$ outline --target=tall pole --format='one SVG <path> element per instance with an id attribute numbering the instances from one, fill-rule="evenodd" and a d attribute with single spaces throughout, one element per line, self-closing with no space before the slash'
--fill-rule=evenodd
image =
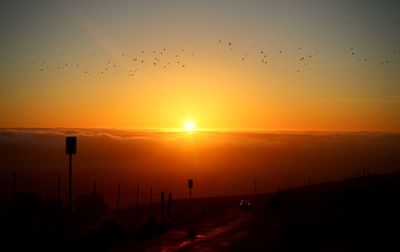
<path id="1" fill-rule="evenodd" d="M 69 189 L 68 194 L 68 209 L 69 221 L 72 226 L 72 222 L 72 189 L 72 155 L 70 152 L 69 157 L 69 174 L 68 185 Z"/>
<path id="2" fill-rule="evenodd" d="M 77 138 L 74 136 L 67 136 L 66 139 L 66 153 L 68 156 L 69 161 L 68 178 L 68 226 L 70 238 L 72 238 L 72 155 L 75 155 L 77 152 L 77 146 L 76 148 L 77 142 Z"/>

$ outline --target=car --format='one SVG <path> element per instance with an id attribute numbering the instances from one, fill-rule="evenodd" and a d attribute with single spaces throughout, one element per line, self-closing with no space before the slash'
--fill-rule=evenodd
<path id="1" fill-rule="evenodd" d="M 245 209 L 249 209 L 251 208 L 251 204 L 250 200 L 246 200 L 242 199 L 240 202 L 240 208 Z"/>

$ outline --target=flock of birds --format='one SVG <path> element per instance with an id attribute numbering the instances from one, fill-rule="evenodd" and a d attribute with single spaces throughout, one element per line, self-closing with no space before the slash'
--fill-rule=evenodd
<path id="1" fill-rule="evenodd" d="M 134 57 L 130 57 L 125 54 L 119 54 L 120 58 L 113 61 L 111 59 L 104 61 L 100 67 L 97 67 L 97 70 L 89 70 L 94 68 L 93 67 L 89 67 L 85 64 L 79 63 L 71 63 L 69 59 L 68 61 L 65 52 L 60 53 L 62 63 L 54 64 L 50 64 L 45 61 L 31 61 L 31 69 L 35 70 L 32 72 L 23 74 L 22 78 L 27 79 L 33 77 L 42 77 L 52 72 L 72 71 L 87 77 L 96 75 L 101 76 L 111 75 L 112 76 L 116 76 L 121 73 L 122 65 L 129 66 L 126 73 L 128 77 L 134 77 L 142 66 L 149 65 L 149 64 L 154 67 L 165 69 L 175 66 L 176 67 L 183 68 L 187 67 L 187 62 L 188 57 L 192 57 L 196 54 L 183 48 L 179 50 L 181 51 L 168 54 L 167 48 L 162 48 L 162 49 L 146 52 L 142 50 Z M 10 87 L 13 82 L 11 79 L 7 78 L 0 85 L 4 87 Z M 95 52 L 88 54 L 88 56 L 95 57 L 99 55 Z M 116 63 L 121 62 L 121 61 L 125 63 L 121 64 Z"/>
<path id="2" fill-rule="evenodd" d="M 262 49 L 258 50 L 256 50 L 257 56 L 259 60 L 259 64 L 260 63 L 264 65 L 268 65 L 271 61 L 272 54 L 279 55 L 283 55 L 285 54 L 283 50 L 278 50 L 272 53 Z M 297 50 L 302 55 L 298 57 L 297 60 L 299 64 L 296 65 L 301 66 L 305 66 L 310 62 L 311 58 L 319 54 L 319 53 L 318 49 L 312 52 L 305 53 L 302 47 L 298 47 Z M 232 42 L 225 42 L 221 40 L 217 40 L 221 45 L 225 46 L 230 50 L 234 50 Z M 247 62 L 249 58 L 250 54 L 248 52 L 244 52 L 241 57 L 240 60 L 243 62 Z M 253 48 L 256 49 L 259 47 L 257 45 L 253 45 Z M 277 69 L 276 65 L 272 68 L 277 71 Z M 296 72 L 300 72 L 300 68 L 299 67 L 296 71 Z"/>
<path id="3" fill-rule="evenodd" d="M 351 55 L 357 59 L 357 61 L 363 61 L 367 62 L 368 60 L 368 58 L 367 57 L 363 57 L 357 54 L 356 50 L 354 46 L 352 46 L 351 45 L 350 50 Z M 388 59 L 386 59 L 380 62 L 381 65 L 389 64 L 390 62 L 390 60 Z M 398 54 L 397 53 L 397 50 L 393 50 L 392 53 L 394 55 Z"/>
<path id="4" fill-rule="evenodd" d="M 195 56 L 195 52 L 182 48 L 175 52 L 163 48 L 158 50 L 148 51 L 141 50 L 134 56 L 129 56 L 125 54 L 120 54 L 120 58 L 115 61 L 109 60 L 105 61 L 101 67 L 97 66 L 95 70 L 88 70 L 94 67 L 89 67 L 84 64 L 69 62 L 64 52 L 60 53 L 62 63 L 54 64 L 49 64 L 44 61 L 39 62 L 31 61 L 32 69 L 36 69 L 36 71 L 23 74 L 20 78 L 28 79 L 32 77 L 42 77 L 46 74 L 55 71 L 59 72 L 65 70 L 73 71 L 81 74 L 86 77 L 94 75 L 103 76 L 109 75 L 114 76 L 121 74 L 130 77 L 135 77 L 140 69 L 146 65 L 165 70 L 172 67 L 186 68 L 188 65 L 187 60 L 191 57 Z M 268 51 L 260 49 L 257 45 L 253 45 L 253 49 L 237 54 L 231 54 L 238 58 L 238 61 L 245 63 L 257 57 L 260 64 L 267 65 L 272 65 L 274 70 L 277 70 L 276 65 L 271 64 L 276 56 L 282 56 L 287 54 L 292 58 L 295 63 L 297 73 L 301 71 L 306 66 L 311 63 L 313 58 L 319 55 L 318 49 L 311 51 L 298 47 L 294 56 L 289 54 L 294 52 L 289 52 L 282 50 Z M 356 61 L 363 62 L 369 61 L 368 57 L 361 55 L 355 46 L 349 46 L 348 52 Z M 218 46 L 233 53 L 234 51 L 234 43 L 230 41 L 217 40 Z M 0 87 L 11 87 L 14 81 L 9 77 L 0 81 Z M 393 61 L 390 59 L 383 59 L 378 64 L 385 65 L 389 64 Z M 123 61 L 126 72 L 122 74 L 123 68 L 118 62 Z M 398 54 L 398 50 L 392 50 L 392 57 Z M 93 52 L 87 55 L 92 57 L 96 57 L 97 53 Z M 349 25 L 354 25 L 350 21 Z M 367 27 L 369 31 L 371 27 Z M 100 58 L 97 62 L 101 61 Z"/>

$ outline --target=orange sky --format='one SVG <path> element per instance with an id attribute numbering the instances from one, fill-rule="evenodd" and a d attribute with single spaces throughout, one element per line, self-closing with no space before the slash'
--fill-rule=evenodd
<path id="1" fill-rule="evenodd" d="M 1 17 L 6 30 L 2 36 L 4 43 L 0 50 L 3 59 L 0 65 L 0 127 L 72 127 L 150 129 L 181 129 L 184 118 L 193 118 L 200 129 L 243 130 L 391 131 L 400 131 L 400 77 L 398 70 L 400 65 L 399 34 L 391 28 L 399 19 L 389 3 L 359 5 L 355 2 L 340 2 L 336 5 L 315 4 L 309 9 L 311 3 L 255 3 L 247 5 L 239 2 L 223 2 L 186 3 L 181 1 L 140 3 L 135 1 L 131 3 L 101 3 L 95 6 L 88 3 L 50 4 L 40 7 L 33 4 L 9 4 Z"/>

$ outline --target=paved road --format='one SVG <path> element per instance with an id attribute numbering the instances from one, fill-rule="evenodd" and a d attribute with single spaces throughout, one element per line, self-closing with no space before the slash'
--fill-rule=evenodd
<path id="1" fill-rule="evenodd" d="M 198 251 L 222 251 L 227 250 L 232 243 L 246 236 L 247 232 L 247 224 L 253 213 L 244 211 L 235 211 L 233 212 L 228 212 L 221 217 L 217 218 L 212 218 L 204 220 L 200 223 L 195 224 L 196 235 L 191 239 L 188 235 L 188 227 L 180 227 L 168 230 L 162 235 L 159 238 L 147 241 L 141 244 L 133 243 L 124 244 L 114 251 L 160 251 L 164 252 L 179 251 L 189 251 L 193 250 Z"/>
<path id="2" fill-rule="evenodd" d="M 247 234 L 247 230 L 242 230 L 242 226 L 248 220 L 249 216 L 245 215 L 233 220 L 230 222 L 223 225 L 217 226 L 206 232 L 196 235 L 194 239 L 187 238 L 177 243 L 159 247 L 159 251 L 167 252 L 174 251 L 200 250 L 205 251 L 220 251 L 226 249 L 234 241 L 241 238 Z"/>

